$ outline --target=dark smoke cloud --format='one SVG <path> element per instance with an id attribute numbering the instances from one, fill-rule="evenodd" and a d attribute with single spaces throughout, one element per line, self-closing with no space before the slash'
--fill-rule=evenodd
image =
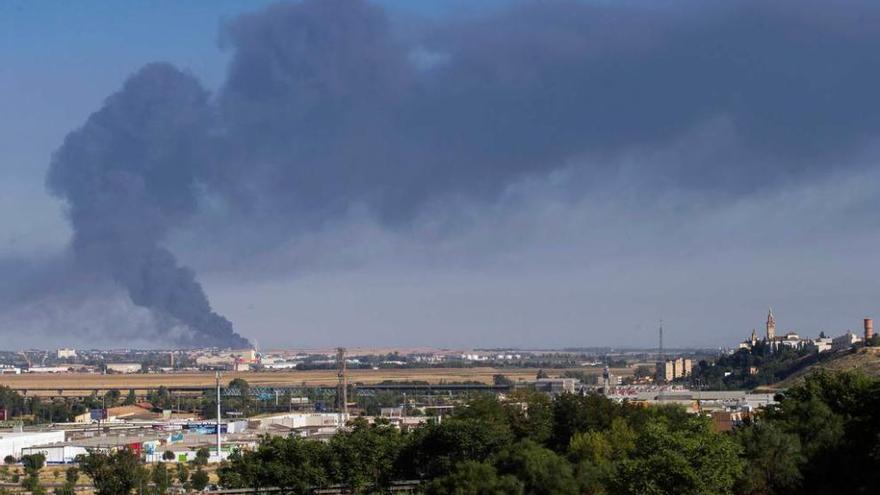
<path id="1" fill-rule="evenodd" d="M 82 128 L 70 134 L 53 158 L 48 178 L 49 189 L 68 201 L 70 220 L 74 228 L 72 245 L 76 258 L 86 266 L 111 277 L 125 288 L 134 303 L 179 320 L 192 331 L 191 337 L 179 343 L 239 347 L 247 345 L 247 341 L 234 332 L 229 321 L 212 311 L 204 292 L 190 269 L 178 265 L 173 255 L 161 245 L 169 230 L 192 213 L 196 205 L 196 169 L 204 166 L 209 113 L 207 95 L 195 79 L 164 63 L 145 66 L 127 81 L 121 91 L 108 98 L 103 108 L 91 116 Z"/>
<path id="2" fill-rule="evenodd" d="M 261 249 L 362 208 L 399 230 L 425 207 L 454 198 L 490 202 L 515 181 L 573 167 L 587 191 L 624 172 L 618 158 L 642 150 L 671 145 L 704 129 L 723 128 L 726 142 L 698 160 L 649 160 L 628 164 L 627 175 L 656 188 L 670 187 L 719 198 L 739 198 L 782 183 L 805 182 L 867 162 L 854 159 L 876 138 L 880 120 L 875 88 L 880 86 L 880 7 L 871 2 L 753 1 L 715 2 L 529 2 L 475 19 L 443 21 L 402 38 L 380 8 L 361 0 L 307 0 L 273 6 L 232 21 L 221 35 L 232 56 L 227 80 L 212 99 L 191 76 L 162 63 L 145 67 L 64 143 L 53 160 L 49 181 L 52 191 L 69 201 L 76 259 L 105 273 L 126 288 L 133 302 L 178 320 L 193 330 L 191 343 L 245 344 L 225 319 L 213 312 L 192 271 L 179 265 L 164 244 L 172 230 L 190 227 L 209 211 L 227 220 L 220 226 L 232 238 L 247 227 L 246 243 Z"/>
<path id="3" fill-rule="evenodd" d="M 440 25 L 406 47 L 397 42 L 380 12 L 365 3 L 341 1 L 280 5 L 230 24 L 225 33 L 234 51 L 229 77 L 218 98 L 234 159 L 217 164 L 226 182 L 253 203 L 268 203 L 267 209 L 302 218 L 332 216 L 362 201 L 390 219 L 410 216 L 424 201 L 447 194 L 490 198 L 519 176 L 551 172 L 580 154 L 612 155 L 642 146 L 659 145 L 716 119 L 727 121 L 736 144 L 730 153 L 708 163 L 676 164 L 641 172 L 689 187 L 736 195 L 794 178 L 801 180 L 824 172 L 830 160 L 843 161 L 878 130 L 880 115 L 870 94 L 880 81 L 879 31 L 871 27 L 880 17 L 876 6 L 860 2 L 840 10 L 812 2 L 643 2 L 599 3 L 566 1 L 534 2 L 480 20 Z M 421 70 L 407 58 L 420 49 L 442 57 L 434 69 Z M 594 160 L 586 168 L 599 177 L 615 172 L 604 165 L 614 160 Z"/>

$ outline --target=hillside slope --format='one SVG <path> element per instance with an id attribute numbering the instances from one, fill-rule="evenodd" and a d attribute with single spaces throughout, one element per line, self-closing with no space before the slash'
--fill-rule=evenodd
<path id="1" fill-rule="evenodd" d="M 876 347 L 865 348 L 863 347 L 848 351 L 839 353 L 831 358 L 806 367 L 794 373 L 785 379 L 776 383 L 770 388 L 777 389 L 782 389 L 787 388 L 797 383 L 802 380 L 804 376 L 815 370 L 823 369 L 833 371 L 859 371 L 874 376 L 880 376 L 880 348 Z"/>

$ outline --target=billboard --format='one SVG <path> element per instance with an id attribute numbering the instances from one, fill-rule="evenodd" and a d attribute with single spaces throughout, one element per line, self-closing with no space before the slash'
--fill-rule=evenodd
<path id="1" fill-rule="evenodd" d="M 105 409 L 91 409 L 90 412 L 90 419 L 94 421 L 106 420 L 108 419 L 107 410 Z"/>
<path id="2" fill-rule="evenodd" d="M 216 423 L 189 423 L 183 427 L 191 433 L 206 435 L 204 434 L 216 434 Z M 227 424 L 221 423 L 220 428 L 221 434 L 227 433 Z"/>
<path id="3" fill-rule="evenodd" d="M 8 418 L 6 409 L 2 408 L 0 408 L 0 421 L 6 421 Z"/>

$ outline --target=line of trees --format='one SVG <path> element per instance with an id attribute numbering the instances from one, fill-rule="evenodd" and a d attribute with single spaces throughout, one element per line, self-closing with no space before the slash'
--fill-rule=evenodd
<path id="1" fill-rule="evenodd" d="M 649 493 L 730 494 L 744 469 L 734 437 L 714 432 L 707 418 L 690 415 L 675 407 L 644 408 L 628 404 L 618 404 L 598 395 L 583 396 L 565 395 L 553 401 L 541 393 L 521 391 L 504 403 L 491 396 L 477 398 L 452 418 L 405 431 L 381 422 L 369 425 L 363 418 L 353 421 L 351 430 L 338 434 L 326 443 L 295 437 L 265 437 L 256 451 L 235 454 L 219 471 L 221 485 L 231 488 L 283 487 L 293 494 L 310 493 L 313 488 L 341 484 L 356 493 L 381 492 L 389 488 L 393 480 L 423 480 L 426 494 L 510 494 Z"/>

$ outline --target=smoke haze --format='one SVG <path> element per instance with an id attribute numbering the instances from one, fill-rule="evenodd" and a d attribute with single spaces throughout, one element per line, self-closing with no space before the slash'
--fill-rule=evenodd
<path id="1" fill-rule="evenodd" d="M 63 201 L 73 233 L 68 252 L 51 262 L 0 263 L 0 272 L 32 286 L 0 311 L 39 299 L 57 301 L 58 283 L 95 295 L 113 285 L 124 288 L 137 330 L 184 345 L 249 345 L 222 314 L 224 305 L 210 304 L 193 265 L 217 278 L 276 280 L 322 272 L 376 270 L 393 260 L 394 270 L 429 270 L 440 259 L 450 273 L 478 266 L 497 272 L 491 282 L 463 278 L 437 287 L 441 292 L 465 282 L 485 294 L 517 282 L 508 268 L 539 262 L 549 270 L 527 280 L 564 300 L 578 283 L 555 270 L 592 280 L 633 279 L 605 284 L 583 296 L 626 300 L 628 290 L 652 275 L 668 279 L 673 266 L 732 280 L 730 291 L 749 292 L 749 282 L 716 270 L 709 253 L 728 253 L 727 262 L 746 265 L 756 255 L 750 276 L 758 276 L 793 245 L 807 253 L 842 235 L 863 239 L 865 226 L 874 226 L 876 139 L 880 125 L 876 88 L 880 86 L 880 7 L 871 2 L 755 1 L 603 2 L 573 1 L 520 2 L 477 14 L 417 20 L 404 27 L 380 5 L 362 0 L 306 0 L 274 5 L 223 23 L 219 39 L 231 58 L 225 78 L 213 94 L 190 72 L 161 61 L 138 69 L 81 127 L 72 131 L 53 155 L 46 184 Z M 527 342 L 530 331 L 488 322 L 499 329 L 480 342 L 510 335 Z M 637 298 L 662 300 L 662 289 L 636 290 Z M 609 320 L 632 301 L 599 309 Z M 452 321 L 488 319 L 470 311 Z M 336 304 L 326 297 L 316 304 L 329 313 Z M 236 305 L 234 292 L 221 294 L 224 303 Z M 315 292 L 342 296 L 338 288 Z M 764 223 L 772 211 L 780 223 Z M 776 245 L 775 234 L 792 244 Z"/>

